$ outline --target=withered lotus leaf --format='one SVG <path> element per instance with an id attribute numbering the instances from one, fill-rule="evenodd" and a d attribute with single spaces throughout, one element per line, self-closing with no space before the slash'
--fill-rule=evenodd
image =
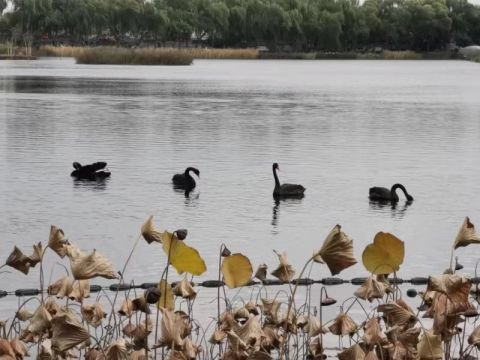
<path id="1" fill-rule="evenodd" d="M 399 239 L 392 234 L 380 232 L 375 235 L 373 243 L 368 245 L 363 252 L 362 257 L 363 263 L 367 270 L 374 274 L 389 274 L 398 270 L 404 259 L 404 242 Z"/>
<path id="2" fill-rule="evenodd" d="M 38 244 L 34 245 L 33 246 L 33 254 L 28 257 L 30 262 L 31 267 L 35 267 L 35 265 L 41 261 L 43 257 L 44 251 L 44 250 L 40 241 Z"/>
<path id="3" fill-rule="evenodd" d="M 357 325 L 356 324 L 348 315 L 344 313 L 340 313 L 335 319 L 332 325 L 329 326 L 329 328 L 330 332 L 336 335 L 340 335 L 344 336 L 345 335 L 354 333 L 357 329 Z"/>
<path id="4" fill-rule="evenodd" d="M 273 359 L 271 355 L 270 356 L 267 352 L 260 350 L 258 350 L 253 352 L 249 355 L 248 360 L 269 360 Z"/>
<path id="5" fill-rule="evenodd" d="M 276 277 L 283 282 L 290 282 L 293 278 L 295 271 L 292 266 L 292 265 L 288 263 L 286 251 L 281 254 L 277 252 L 274 249 L 274 251 L 277 255 L 279 258 L 279 265 L 271 274 Z"/>
<path id="6" fill-rule="evenodd" d="M 456 237 L 454 244 L 454 250 L 460 247 L 464 247 L 470 244 L 480 244 L 480 235 L 477 234 L 473 223 L 471 223 L 469 217 L 466 217 Z"/>
<path id="7" fill-rule="evenodd" d="M 29 258 L 23 254 L 23 253 L 20 249 L 15 246 L 14 249 L 7 259 L 5 264 L 15 269 L 20 271 L 26 275 L 27 275 L 30 269 L 31 264 Z"/>
<path id="8" fill-rule="evenodd" d="M 359 344 L 356 344 L 339 353 L 338 354 L 338 359 L 341 360 L 364 360 L 365 358 L 365 353 L 363 349 L 361 348 Z"/>
<path id="9" fill-rule="evenodd" d="M 24 321 L 29 320 L 33 315 L 33 313 L 24 308 L 22 308 L 22 309 L 18 311 L 16 316 L 19 320 Z"/>
<path id="10" fill-rule="evenodd" d="M 55 295 L 59 298 L 63 298 L 67 296 L 73 291 L 73 284 L 74 280 L 66 276 L 48 286 L 48 290 L 47 290 L 49 295 Z"/>
<path id="11" fill-rule="evenodd" d="M 231 350 L 236 351 L 240 351 L 241 352 L 247 350 L 249 346 L 234 332 L 232 331 L 228 331 L 227 334 L 228 342 L 229 340 Z"/>
<path id="12" fill-rule="evenodd" d="M 16 357 L 15 358 L 15 353 L 9 341 L 5 339 L 0 339 L 0 357 L 14 360 Z"/>
<path id="13" fill-rule="evenodd" d="M 277 317 L 281 304 L 280 302 L 274 299 L 269 299 L 261 298 L 262 303 L 260 306 L 262 309 L 265 315 L 271 317 Z"/>
<path id="14" fill-rule="evenodd" d="M 58 352 L 63 352 L 68 350 L 83 342 L 88 340 L 90 336 L 88 331 L 83 326 L 81 323 L 71 317 L 66 315 L 58 316 L 52 319 L 52 349 Z"/>
<path id="15" fill-rule="evenodd" d="M 145 297 L 143 295 L 139 297 L 132 300 L 133 310 L 134 311 L 139 311 L 143 312 L 147 314 L 150 314 L 151 312 L 149 305 L 146 301 Z"/>
<path id="16" fill-rule="evenodd" d="M 418 359 L 423 360 L 443 360 L 443 344 L 440 335 L 434 335 L 432 329 L 424 332 L 417 346 L 418 355 Z"/>
<path id="17" fill-rule="evenodd" d="M 219 327 L 220 329 L 225 332 L 233 329 L 237 324 L 234 318 L 234 314 L 230 311 L 226 311 L 220 315 L 220 317 L 219 322 L 220 320 Z"/>
<path id="18" fill-rule="evenodd" d="M 166 231 L 162 233 L 162 246 L 165 253 L 169 259 L 172 266 L 176 269 L 179 274 L 186 272 L 198 276 L 202 274 L 206 271 L 206 266 L 204 261 L 197 250 L 187 245 L 184 241 L 178 240 L 174 234 Z"/>
<path id="19" fill-rule="evenodd" d="M 329 331 L 327 327 L 322 325 L 317 317 L 311 315 L 308 317 L 308 321 L 304 329 L 304 330 L 310 337 L 314 337 L 320 334 L 325 334 Z"/>
<path id="20" fill-rule="evenodd" d="M 22 360 L 25 356 L 29 356 L 26 345 L 25 343 L 17 338 L 15 338 L 10 341 L 10 344 L 16 356 L 16 358 Z"/>
<path id="21" fill-rule="evenodd" d="M 401 299 L 394 302 L 386 304 L 382 304 L 377 307 L 377 312 L 383 312 L 386 322 L 389 326 L 400 325 L 406 325 L 404 324 L 413 325 L 416 321 L 416 317 L 411 308 Z"/>
<path id="22" fill-rule="evenodd" d="M 162 243 L 162 233 L 156 226 L 153 221 L 153 216 L 150 216 L 142 225 L 141 229 L 141 233 L 144 239 L 150 244 L 154 242 Z"/>
<path id="23" fill-rule="evenodd" d="M 97 252 L 95 249 L 91 254 L 89 254 L 77 257 L 71 257 L 70 261 L 72 273 L 76 280 L 85 280 L 93 278 L 98 276 L 109 279 L 114 279 L 118 278 L 118 274 L 114 271 L 112 263 L 105 257 Z"/>
<path id="24" fill-rule="evenodd" d="M 363 337 L 366 343 L 370 345 L 374 345 L 381 342 L 381 341 L 384 337 L 384 336 L 381 331 L 380 325 L 377 318 L 372 318 L 368 320 L 367 320 L 364 326 L 364 335 Z"/>
<path id="25" fill-rule="evenodd" d="M 243 326 L 239 328 L 235 331 L 242 341 L 251 346 L 259 346 L 261 339 L 266 336 L 263 332 L 262 327 L 258 318 L 258 317 L 252 315 L 246 322 Z"/>
<path id="26" fill-rule="evenodd" d="M 85 354 L 85 360 L 105 360 L 105 353 L 101 350 L 94 348 L 90 348 Z"/>
<path id="27" fill-rule="evenodd" d="M 139 349 L 141 350 L 136 350 L 131 353 L 131 360 L 147 360 L 147 357 L 145 353 L 145 349 Z"/>
<path id="28" fill-rule="evenodd" d="M 364 360 L 379 360 L 378 356 L 377 355 L 374 350 L 371 350 L 367 352 L 365 356 Z"/>
<path id="29" fill-rule="evenodd" d="M 68 241 L 65 239 L 63 230 L 56 227 L 57 226 L 51 225 L 48 247 L 50 248 L 62 258 L 66 257 L 67 251 L 66 245 L 68 245 Z"/>
<path id="30" fill-rule="evenodd" d="M 271 326 L 264 326 L 263 329 L 262 329 L 265 335 L 261 342 L 261 348 L 267 351 L 270 351 L 274 349 L 279 349 L 280 345 L 280 338 L 281 338 L 278 332 L 278 329 L 276 329 Z"/>
<path id="31" fill-rule="evenodd" d="M 320 337 L 316 337 L 311 339 L 308 345 L 309 353 L 311 356 L 313 360 L 319 360 L 324 359 L 324 350 Z"/>
<path id="32" fill-rule="evenodd" d="M 83 317 L 83 318 L 87 323 L 95 328 L 96 328 L 101 325 L 102 321 L 106 317 L 106 313 L 103 311 L 103 307 L 100 303 L 96 302 L 96 303 L 90 305 L 88 304 L 82 304 L 81 307 L 81 313 Z"/>
<path id="33" fill-rule="evenodd" d="M 243 307 L 236 309 L 234 312 L 234 319 L 237 320 L 245 320 L 249 319 L 250 313 L 245 307 Z"/>
<path id="34" fill-rule="evenodd" d="M 472 284 L 470 280 L 462 276 L 458 275 L 445 274 L 440 276 L 430 276 L 428 282 L 427 291 L 437 291 L 443 293 L 447 295 L 450 301 L 455 304 L 460 304 L 468 302 L 468 298 L 470 290 Z"/>
<path id="35" fill-rule="evenodd" d="M 167 358 L 165 359 L 168 360 L 189 360 L 182 351 L 175 350 L 171 350 L 169 353 Z"/>
<path id="36" fill-rule="evenodd" d="M 244 286 L 251 280 L 253 272 L 252 266 L 250 260 L 244 254 L 236 253 L 229 256 L 223 258 L 221 269 L 225 284 L 230 288 L 234 288 Z"/>
<path id="37" fill-rule="evenodd" d="M 170 310 L 160 307 L 160 310 L 162 314 L 161 327 L 161 336 L 156 345 L 155 343 L 155 347 L 161 347 L 166 346 L 169 348 L 174 347 L 181 347 L 183 341 L 182 336 L 184 333 L 186 324 L 184 318 Z"/>
<path id="38" fill-rule="evenodd" d="M 263 264 L 259 265 L 254 276 L 256 278 L 262 281 L 266 280 L 267 275 L 267 271 L 268 267 L 266 264 Z"/>
<path id="39" fill-rule="evenodd" d="M 30 323 L 27 329 L 30 332 L 38 336 L 51 327 L 51 323 L 52 317 L 45 307 L 43 305 L 39 305 L 30 320 Z"/>
<path id="40" fill-rule="evenodd" d="M 374 276 L 370 276 L 360 288 L 355 291 L 354 295 L 364 300 L 368 300 L 370 302 L 377 298 L 380 299 L 385 295 L 385 291 L 387 287 L 384 283 L 377 281 Z"/>
<path id="41" fill-rule="evenodd" d="M 120 338 L 110 344 L 106 351 L 106 360 L 129 360 L 130 358 L 127 348 L 126 340 L 124 338 Z"/>
<path id="42" fill-rule="evenodd" d="M 136 325 L 130 322 L 122 329 L 123 334 L 128 337 L 133 337 L 135 333 Z"/>
<path id="43" fill-rule="evenodd" d="M 185 356 L 188 360 L 192 360 L 196 359 L 197 355 L 201 351 L 201 347 L 197 345 L 193 344 L 193 343 L 190 338 L 186 338 L 183 340 L 182 347 L 182 351 Z"/>
<path id="44" fill-rule="evenodd" d="M 251 301 L 250 301 L 246 303 L 244 307 L 248 312 L 255 315 L 259 315 L 259 313 L 257 309 L 257 304 L 255 302 Z"/>
<path id="45" fill-rule="evenodd" d="M 174 288 L 173 292 L 175 296 L 179 296 L 183 298 L 193 300 L 196 296 L 196 292 L 189 281 L 185 278 L 184 279 L 177 283 Z"/>
<path id="46" fill-rule="evenodd" d="M 52 348 L 52 343 L 50 339 L 46 339 L 41 343 L 37 360 L 50 360 L 54 359 Z"/>
<path id="47" fill-rule="evenodd" d="M 72 290 L 69 295 L 68 294 L 69 299 L 79 302 L 81 302 L 86 298 L 90 297 L 90 281 L 88 280 L 78 280 L 73 283 L 73 287 Z"/>
<path id="48" fill-rule="evenodd" d="M 338 274 L 345 269 L 357 263 L 357 262 L 353 255 L 353 241 L 342 231 L 340 225 L 336 225 L 327 236 L 320 250 L 315 253 L 313 258 L 315 262 L 326 263 L 332 275 Z"/>
<path id="49" fill-rule="evenodd" d="M 220 329 L 216 329 L 211 336 L 209 340 L 210 343 L 213 344 L 221 344 L 225 339 L 227 335 L 224 331 Z"/>
<path id="50" fill-rule="evenodd" d="M 119 314 L 123 316 L 131 317 L 134 311 L 134 306 L 132 300 L 128 298 L 126 298 L 122 303 L 120 308 L 118 311 Z"/>
<path id="51" fill-rule="evenodd" d="M 480 325 L 476 327 L 470 335 L 468 339 L 468 343 L 471 345 L 474 345 L 478 347 L 478 346 L 480 343 Z"/>
<path id="52" fill-rule="evenodd" d="M 162 307 L 168 310 L 174 310 L 174 296 L 173 291 L 171 285 L 167 283 L 166 279 L 162 279 L 159 284 L 158 286 L 160 290 L 161 295 L 157 305 L 160 309 Z"/>

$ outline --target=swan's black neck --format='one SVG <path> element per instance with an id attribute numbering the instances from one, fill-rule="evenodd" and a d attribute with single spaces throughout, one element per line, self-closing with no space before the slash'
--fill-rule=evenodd
<path id="1" fill-rule="evenodd" d="M 184 171 L 185 175 L 186 175 L 190 176 L 189 172 L 194 170 L 194 168 L 192 167 L 188 167 L 187 169 L 186 167 L 185 173 Z"/>
<path id="2" fill-rule="evenodd" d="M 277 174 L 277 168 L 274 166 L 272 166 L 273 176 L 274 174 L 275 185 L 275 189 L 280 188 L 280 184 Z"/>
<path id="3" fill-rule="evenodd" d="M 396 190 L 400 188 L 408 200 L 411 200 L 412 198 L 408 193 L 405 187 L 401 184 L 397 183 L 398 184 L 394 184 L 391 189 L 391 197 L 398 200 L 398 195 L 396 194 Z"/>

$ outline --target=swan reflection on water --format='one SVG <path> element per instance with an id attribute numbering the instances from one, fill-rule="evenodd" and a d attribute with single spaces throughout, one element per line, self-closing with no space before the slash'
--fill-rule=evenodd
<path id="1" fill-rule="evenodd" d="M 374 211 L 378 211 L 386 213 L 386 212 L 390 211 L 392 218 L 399 219 L 404 217 L 408 207 L 412 205 L 413 201 L 406 201 L 402 203 L 397 202 L 383 201 L 376 201 L 370 200 L 369 203 L 370 209 Z"/>
<path id="2" fill-rule="evenodd" d="M 78 179 L 74 179 L 73 184 L 75 189 L 86 189 L 96 191 L 102 191 L 106 189 L 107 185 L 110 180 L 110 178 L 102 178 L 104 179 L 99 179 L 92 181 L 93 180 Z"/>
<path id="3" fill-rule="evenodd" d="M 276 197 L 274 198 L 274 202 L 271 225 L 275 228 L 278 226 L 280 211 L 280 205 L 283 204 L 282 206 L 287 207 L 291 207 L 299 205 L 303 200 L 303 196 L 295 198 L 280 198 Z"/>

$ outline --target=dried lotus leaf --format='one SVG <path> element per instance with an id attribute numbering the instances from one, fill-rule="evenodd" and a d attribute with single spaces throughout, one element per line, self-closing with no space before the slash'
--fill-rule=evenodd
<path id="1" fill-rule="evenodd" d="M 179 296 L 186 299 L 193 300 L 196 296 L 196 292 L 189 281 L 185 278 L 184 279 L 176 284 L 173 290 L 173 292 L 175 296 Z"/>
<path id="2" fill-rule="evenodd" d="M 378 281 L 371 275 L 360 288 L 355 291 L 354 295 L 364 300 L 371 302 L 375 299 L 382 299 L 385 293 L 387 286 L 383 283 Z"/>
<path id="3" fill-rule="evenodd" d="M 57 226 L 51 225 L 48 247 L 50 248 L 62 258 L 66 257 L 67 251 L 66 245 L 67 246 L 69 242 L 65 239 L 63 230 L 56 227 Z"/>
<path id="4" fill-rule="evenodd" d="M 142 225 L 141 229 L 141 233 L 144 239 L 150 244 L 154 242 L 162 243 L 162 233 L 156 226 L 153 221 L 153 216 L 150 216 Z"/>
<path id="5" fill-rule="evenodd" d="M 268 266 L 265 264 L 261 264 L 257 269 L 255 275 L 253 276 L 261 281 L 265 281 L 267 277 L 267 272 Z"/>
<path id="6" fill-rule="evenodd" d="M 466 217 L 456 237 L 454 244 L 454 249 L 467 246 L 471 244 L 480 244 L 480 236 L 476 233 L 474 224 L 470 222 L 469 217 Z"/>
<path id="7" fill-rule="evenodd" d="M 346 235 L 341 229 L 341 225 L 336 225 L 327 236 L 320 250 L 314 254 L 313 259 L 315 262 L 326 263 L 331 272 L 332 275 L 336 275 L 345 269 L 357 263 L 357 262 L 353 255 L 353 240 Z"/>
<path id="8" fill-rule="evenodd" d="M 357 326 L 355 322 L 348 315 L 344 313 L 340 313 L 335 319 L 332 325 L 329 326 L 329 328 L 330 332 L 336 335 L 340 335 L 344 336 L 345 335 L 354 333 L 357 329 Z"/>
<path id="9" fill-rule="evenodd" d="M 71 269 L 73 275 L 76 280 L 87 280 L 98 276 L 109 279 L 114 279 L 118 278 L 118 274 L 114 271 L 112 263 L 105 257 L 97 252 L 95 249 L 91 254 L 75 257 L 70 258 Z"/>
<path id="10" fill-rule="evenodd" d="M 80 322 L 66 315 L 58 316 L 52 319 L 52 349 L 58 352 L 64 352 L 90 339 L 90 333 L 83 326 Z"/>
<path id="11" fill-rule="evenodd" d="M 281 254 L 280 254 L 274 250 L 275 254 L 276 253 L 279 258 L 279 265 L 271 274 L 276 277 L 283 282 L 290 282 L 293 278 L 295 271 L 292 266 L 292 265 L 288 263 L 286 251 Z"/>

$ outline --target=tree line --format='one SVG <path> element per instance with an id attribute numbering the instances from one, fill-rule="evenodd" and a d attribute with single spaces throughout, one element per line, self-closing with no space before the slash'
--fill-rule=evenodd
<path id="1" fill-rule="evenodd" d="M 366 0 L 361 3 L 357 0 L 11 0 L 7 10 L 0 17 L 0 33 L 3 39 L 51 39 L 66 38 L 75 43 L 86 43 L 94 36 L 108 35 L 118 43 L 127 36 L 139 42 L 148 42 L 159 45 L 169 42 L 190 41 L 193 33 L 197 40 L 213 47 L 241 47 L 265 45 L 273 50 L 290 49 L 294 51 L 349 51 L 378 46 L 395 50 L 430 51 L 444 49 L 451 42 L 464 46 L 480 42 L 480 6 L 473 5 L 466 0 Z M 0 0 L 0 10 L 6 9 L 9 1 Z"/>

